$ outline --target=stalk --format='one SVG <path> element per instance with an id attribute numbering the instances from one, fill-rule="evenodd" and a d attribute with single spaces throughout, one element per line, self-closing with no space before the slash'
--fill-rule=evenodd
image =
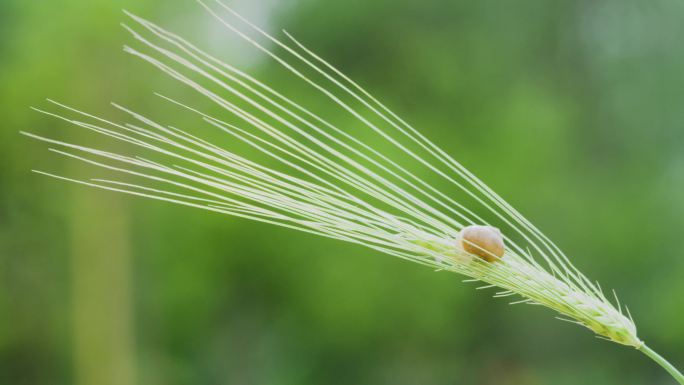
<path id="1" fill-rule="evenodd" d="M 684 385 L 684 375 L 678 370 L 669 362 L 664 358 L 660 355 L 644 344 L 638 349 L 657 363 L 667 371 L 679 384 Z"/>

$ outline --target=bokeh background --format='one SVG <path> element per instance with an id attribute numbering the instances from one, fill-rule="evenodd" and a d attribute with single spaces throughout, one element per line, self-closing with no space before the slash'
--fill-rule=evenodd
<path id="1" fill-rule="evenodd" d="M 77 141 L 78 131 L 29 110 L 49 96 L 106 116 L 113 100 L 172 120 L 185 120 L 154 97 L 151 92 L 183 88 L 119 50 L 130 39 L 119 26 L 123 7 L 179 32 L 232 63 L 286 86 L 291 81 L 274 76 L 273 63 L 238 42 L 191 0 L 0 0 L 0 383 L 16 385 L 239 384 L 517 384 L 673 384 L 662 370 L 636 351 L 596 339 L 587 330 L 554 320 L 551 311 L 531 306 L 512 306 L 460 282 L 460 278 L 342 243 L 200 211 L 71 185 L 29 173 L 33 167 L 78 176 L 82 168 L 48 153 L 41 144 L 18 135 L 20 129 Z M 635 316 L 641 337 L 680 367 L 684 366 L 684 61 L 684 3 L 675 0 L 525 1 L 463 0 L 242 0 L 228 2 L 256 23 L 275 33 L 284 27 L 380 97 L 509 200 L 561 246 L 584 272 L 607 288 L 616 288 Z"/>

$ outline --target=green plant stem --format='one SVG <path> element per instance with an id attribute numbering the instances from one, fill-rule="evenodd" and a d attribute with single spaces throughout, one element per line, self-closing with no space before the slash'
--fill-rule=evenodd
<path id="1" fill-rule="evenodd" d="M 680 372 L 671 364 L 665 359 L 657 353 L 644 344 L 639 350 L 652 359 L 665 369 L 674 379 L 678 381 L 679 384 L 684 385 L 684 375 Z"/>

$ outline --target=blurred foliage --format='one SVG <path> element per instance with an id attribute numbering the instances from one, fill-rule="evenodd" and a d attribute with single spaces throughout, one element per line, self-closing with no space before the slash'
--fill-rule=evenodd
<path id="1" fill-rule="evenodd" d="M 77 140 L 74 129 L 28 110 L 50 96 L 97 114 L 110 114 L 109 101 L 120 101 L 173 122 L 184 119 L 150 93 L 184 88 L 118 50 L 129 39 L 119 27 L 122 7 L 188 35 L 283 88 L 292 86 L 265 58 L 253 57 L 218 27 L 193 1 L 129 0 L 0 1 L 0 100 L 4 128 L 0 132 L 0 384 L 87 384 L 99 376 L 109 384 L 519 384 L 670 384 L 662 371 L 635 351 L 594 339 L 588 331 L 554 320 L 550 312 L 530 306 L 510 306 L 460 282 L 460 277 L 433 271 L 350 245 L 213 214 L 72 186 L 29 173 L 33 167 L 74 175 L 82 172 L 17 134 L 19 129 Z M 684 52 L 679 43 L 683 30 L 684 3 L 672 0 L 533 1 L 367 0 L 243 0 L 234 6 L 273 32 L 284 27 L 374 93 L 508 199 L 569 253 L 580 268 L 607 288 L 616 288 L 635 316 L 642 339 L 684 367 L 684 259 L 679 245 L 684 227 L 684 75 Z M 315 104 L 315 95 L 301 94 L 301 99 Z"/>

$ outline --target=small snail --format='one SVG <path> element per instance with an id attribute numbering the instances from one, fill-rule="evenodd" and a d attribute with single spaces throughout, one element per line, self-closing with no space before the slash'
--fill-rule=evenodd
<path id="1" fill-rule="evenodd" d="M 476 255 L 488 262 L 495 262 L 504 255 L 504 241 L 499 229 L 491 226 L 472 225 L 463 228 L 460 233 L 461 237 L 460 241 L 464 250 L 469 253 Z"/>

